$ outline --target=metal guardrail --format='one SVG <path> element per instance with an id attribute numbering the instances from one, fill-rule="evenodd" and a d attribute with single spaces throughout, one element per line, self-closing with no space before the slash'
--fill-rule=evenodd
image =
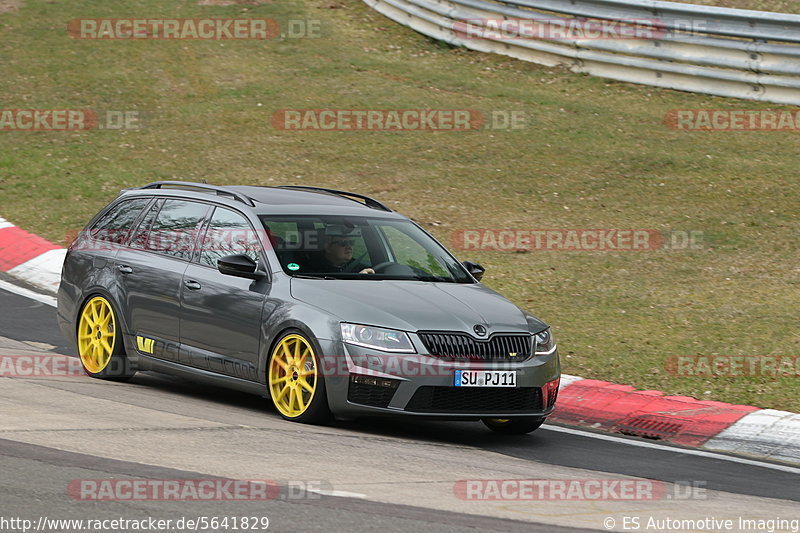
<path id="1" fill-rule="evenodd" d="M 451 44 L 485 52 L 497 53 L 548 66 L 565 65 L 573 71 L 623 81 L 693 92 L 795 105 L 800 105 L 800 15 L 752 11 L 649 0 L 507 0 L 500 2 L 485 0 L 363 0 L 372 8 L 391 19 L 423 34 Z M 580 22 L 585 19 L 601 19 L 627 27 L 635 21 L 652 21 L 658 30 L 649 39 L 588 39 L 550 38 L 552 32 L 545 32 L 545 38 L 531 38 L 497 31 L 499 21 L 524 21 L 551 28 Z"/>

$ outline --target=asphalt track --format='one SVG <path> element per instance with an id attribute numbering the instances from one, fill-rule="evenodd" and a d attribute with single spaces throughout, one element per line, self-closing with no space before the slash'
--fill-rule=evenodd
<path id="1" fill-rule="evenodd" d="M 641 530 L 660 530 L 644 527 L 649 519 L 733 519 L 800 519 L 800 469 L 780 465 L 661 445 L 634 438 L 612 437 L 547 425 L 532 435 L 515 437 L 495 436 L 478 423 L 366 419 L 336 423 L 322 428 L 284 422 L 263 398 L 200 385 L 168 376 L 140 372 L 130 383 L 107 383 L 85 377 L 23 378 L 0 377 L 0 518 L 123 518 L 201 516 L 268 516 L 271 531 L 532 531 L 627 530 L 634 530 L 630 517 L 638 517 Z M 90 502 L 71 499 L 66 488 L 73 479 L 189 479 L 204 478 L 269 479 L 281 486 L 281 496 L 269 502 L 188 502 L 176 501 Z M 624 480 L 642 477 L 667 483 L 663 499 L 640 501 L 521 501 L 465 500 L 453 493 L 456 482 L 471 479 Z M 54 307 L 0 289 L 0 355 L 72 354 L 56 326 Z M 323 488 L 294 498 L 285 497 L 296 484 Z M 687 500 L 677 495 L 686 481 L 702 488 Z M 714 531 L 757 531 L 733 527 Z M 701 529 L 663 529 L 671 531 L 689 531 Z"/>

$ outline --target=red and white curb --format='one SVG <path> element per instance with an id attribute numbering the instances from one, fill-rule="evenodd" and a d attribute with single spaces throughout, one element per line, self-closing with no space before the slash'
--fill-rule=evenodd
<path id="1" fill-rule="evenodd" d="M 549 420 L 557 423 L 634 436 L 713 451 L 719 451 L 800 464 L 800 414 L 748 406 L 701 400 L 683 396 L 666 396 L 662 391 L 636 390 L 632 387 L 564 374 L 561 379 L 557 408 Z M 66 250 L 19 228 L 0 217 L 0 270 L 51 293 L 57 292 Z M 28 291 L 42 299 L 47 297 Z M 2 289 L 9 284 L 0 283 Z"/>
<path id="2" fill-rule="evenodd" d="M 4 271 L 17 278 L 25 281 L 36 287 L 55 293 L 58 287 L 66 250 L 38 236 L 25 231 L 0 217 L 0 271 Z"/>
<path id="3" fill-rule="evenodd" d="M 700 400 L 684 396 L 667 396 L 661 391 L 635 389 L 629 386 L 565 375 L 562 379 L 556 410 L 549 420 L 554 422 L 646 438 L 658 441 L 791 463 L 800 464 L 800 414 L 721 402 Z"/>

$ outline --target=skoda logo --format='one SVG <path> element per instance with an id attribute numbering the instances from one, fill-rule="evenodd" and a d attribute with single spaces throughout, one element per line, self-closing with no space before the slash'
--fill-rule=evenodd
<path id="1" fill-rule="evenodd" d="M 479 336 L 485 336 L 487 332 L 486 328 L 482 325 L 478 324 L 473 327 L 474 332 Z"/>

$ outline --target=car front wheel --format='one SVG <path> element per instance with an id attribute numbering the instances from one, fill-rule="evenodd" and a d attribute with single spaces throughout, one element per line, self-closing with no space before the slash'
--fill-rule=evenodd
<path id="1" fill-rule="evenodd" d="M 123 381 L 131 378 L 136 373 L 130 367 L 125 351 L 120 329 L 114 309 L 109 300 L 102 296 L 94 296 L 85 303 L 78 320 L 77 339 L 78 351 L 84 370 L 88 375 L 96 378 Z"/>
<path id="2" fill-rule="evenodd" d="M 270 356 L 267 373 L 270 396 L 280 415 L 287 420 L 311 424 L 319 424 L 331 419 L 326 393 L 325 382 L 320 368 L 318 356 L 315 352 L 314 345 L 301 331 L 290 331 L 283 334 L 274 347 Z"/>

